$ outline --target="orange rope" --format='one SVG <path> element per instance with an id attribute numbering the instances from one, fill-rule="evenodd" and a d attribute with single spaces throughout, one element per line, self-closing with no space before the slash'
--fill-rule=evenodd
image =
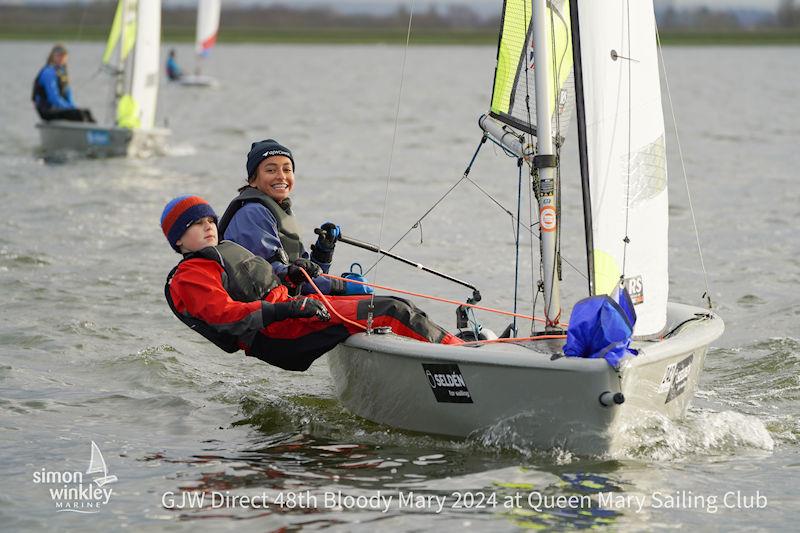
<path id="1" fill-rule="evenodd" d="M 502 338 L 487 340 L 481 340 L 465 342 L 464 345 L 467 346 L 495 343 L 504 343 L 520 341 L 532 341 L 543 340 L 562 339 L 566 339 L 568 335 L 558 334 L 552 334 L 550 335 L 541 335 L 533 337 L 511 338 Z"/>
<path id="2" fill-rule="evenodd" d="M 305 269 L 301 268 L 301 270 L 307 281 L 321 298 L 327 309 L 336 316 L 343 321 L 349 324 L 353 325 L 362 329 L 366 331 L 367 330 L 366 326 L 354 321 L 348 319 L 339 314 L 336 310 L 330 303 L 326 297 L 316 285 Z"/>
<path id="3" fill-rule="evenodd" d="M 519 341 L 530 341 L 560 339 L 564 339 L 568 336 L 559 334 L 552 334 L 550 335 L 540 335 L 533 337 L 507 338 L 487 340 L 481 340 L 462 343 L 466 346 L 495 343 L 505 343 Z M 365 326 L 357 322 L 349 320 L 338 313 L 305 270 L 300 268 L 307 281 L 313 288 L 323 301 L 327 309 L 343 321 L 365 330 L 368 330 Z M 423 297 L 454 304 L 463 305 L 459 302 L 440 298 L 381 286 L 357 281 L 326 274 L 322 274 L 323 276 L 344 281 L 351 282 L 397 292 Z M 469 304 L 462 304 L 472 307 L 485 310 L 527 318 L 534 319 L 542 321 L 542 319 L 486 308 Z"/>
<path id="4" fill-rule="evenodd" d="M 322 276 L 329 278 L 357 284 L 369 286 L 375 288 L 424 298 L 451 304 L 473 308 L 502 315 L 513 316 L 533 321 L 537 321 L 543 323 L 547 323 L 546 319 L 492 308 L 471 304 L 425 294 L 412 292 L 380 285 L 358 281 L 333 275 L 323 273 Z M 555 325 L 565 327 L 569 324 L 559 322 Z"/>

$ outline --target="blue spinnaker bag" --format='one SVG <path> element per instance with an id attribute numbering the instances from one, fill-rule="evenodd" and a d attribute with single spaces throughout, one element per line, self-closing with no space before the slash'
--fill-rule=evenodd
<path id="1" fill-rule="evenodd" d="M 564 347 L 564 354 L 569 357 L 597 358 L 602 357 L 613 367 L 617 369 L 621 360 L 628 355 L 635 356 L 638 352 L 629 347 L 636 318 L 632 302 L 626 289 L 617 289 L 612 296 L 602 295 L 587 298 L 577 302 L 572 311 L 567 332 L 567 341 Z"/>
<path id="2" fill-rule="evenodd" d="M 349 280 L 353 280 L 365 283 L 367 283 L 367 279 L 363 275 L 363 267 L 358 263 L 351 264 L 350 271 L 342 273 L 342 277 Z M 357 284 L 347 284 L 345 295 L 373 294 L 373 288 L 366 285 L 362 285 L 355 283 Z M 358 273 L 354 272 L 356 267 L 358 267 Z"/>

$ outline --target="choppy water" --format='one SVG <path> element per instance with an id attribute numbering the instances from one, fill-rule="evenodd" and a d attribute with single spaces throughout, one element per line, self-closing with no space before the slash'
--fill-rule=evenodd
<path id="1" fill-rule="evenodd" d="M 178 257 L 166 246 L 157 221 L 165 201 L 183 192 L 204 195 L 221 211 L 244 177 L 244 156 L 251 141 L 274 136 L 295 150 L 299 178 L 294 199 L 309 241 L 312 228 L 329 218 L 362 239 L 392 243 L 462 174 L 480 138 L 475 120 L 487 107 L 495 50 L 490 47 L 413 48 L 409 52 L 384 232 L 379 237 L 403 49 L 383 46 L 222 46 L 206 70 L 223 81 L 218 91 L 164 86 L 159 115 L 174 130 L 168 156 L 147 160 L 82 161 L 50 166 L 34 155 L 38 140 L 29 101 L 30 79 L 46 55 L 50 43 L 0 43 L 3 135 L 0 139 L 0 193 L 7 228 L 0 237 L 0 473 L 0 521 L 9 530 L 134 528 L 138 530 L 238 529 L 431 530 L 610 527 L 614 529 L 792 529 L 800 516 L 797 483 L 800 466 L 800 327 L 800 240 L 795 236 L 800 204 L 796 175 L 800 165 L 797 48 L 668 48 L 665 54 L 713 297 L 728 329 L 711 350 L 694 407 L 683 421 L 647 420 L 632 432 L 630 450 L 616 458 L 581 458 L 562 450 L 536 452 L 508 433 L 461 441 L 405 433 L 351 417 L 335 400 L 324 358 L 305 374 L 288 373 L 214 348 L 173 319 L 162 297 L 163 278 Z M 475 189 L 462 184 L 396 251 L 479 285 L 487 305 L 509 308 L 513 270 L 513 236 L 507 216 Z M 47 489 L 60 486 L 34 482 L 36 473 L 86 471 L 92 440 L 102 449 L 110 473 L 118 477 L 108 504 L 97 515 L 58 513 Z M 671 134 L 671 292 L 674 300 L 697 303 L 704 288 Z M 69 44 L 76 99 L 102 117 L 108 87 L 92 75 L 102 50 L 100 44 Z M 517 175 L 513 163 L 487 146 L 470 175 L 506 206 L 513 206 Z M 463 290 L 384 261 L 373 280 L 459 299 L 468 296 Z M 574 162 L 565 166 L 565 256 L 582 265 Z M 202 509 L 177 508 L 186 489 L 283 501 L 266 509 L 207 501 Z M 340 245 L 335 268 L 346 269 L 353 259 L 371 264 L 371 257 Z M 452 308 L 421 302 L 437 321 L 452 328 Z M 567 267 L 565 298 L 580 296 L 582 278 Z M 600 493 L 624 499 L 625 504 L 597 506 Z M 440 513 L 435 499 L 397 501 L 411 495 L 446 497 Z M 368 507 L 381 497 L 391 499 L 387 510 Z M 484 316 L 490 327 L 503 330 L 504 321 Z M 191 51 L 183 45 L 177 55 L 186 61 Z"/>

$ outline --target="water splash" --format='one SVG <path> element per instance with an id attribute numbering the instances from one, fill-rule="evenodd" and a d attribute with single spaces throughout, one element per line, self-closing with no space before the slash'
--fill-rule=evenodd
<path id="1" fill-rule="evenodd" d="M 773 451 L 775 442 L 763 422 L 756 417 L 732 411 L 716 412 L 698 409 L 690 411 L 684 419 L 675 421 L 658 414 L 653 414 L 627 427 L 619 428 L 625 434 L 627 442 L 622 451 L 615 455 L 617 459 L 631 458 L 655 461 L 679 461 L 705 455 L 728 455 L 744 449 Z"/>

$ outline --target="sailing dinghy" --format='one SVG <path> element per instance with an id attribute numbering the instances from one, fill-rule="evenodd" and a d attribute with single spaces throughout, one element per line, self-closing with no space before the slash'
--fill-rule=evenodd
<path id="1" fill-rule="evenodd" d="M 155 127 L 155 119 L 158 89 L 160 60 L 161 0 L 119 0 L 116 10 L 103 59 L 103 70 L 113 73 L 115 80 L 111 107 L 115 121 L 111 125 L 56 120 L 37 123 L 40 134 L 42 154 L 46 157 L 59 157 L 74 154 L 91 157 L 108 157 L 123 156 L 144 157 L 163 151 L 168 130 Z"/>
<path id="2" fill-rule="evenodd" d="M 202 64 L 216 43 L 219 25 L 221 4 L 220 0 L 199 0 L 197 15 L 195 48 L 196 60 L 195 74 L 183 75 L 178 81 L 179 85 L 198 87 L 218 87 L 218 81 L 213 77 L 202 74 Z"/>
<path id="3" fill-rule="evenodd" d="M 652 416 L 674 418 L 684 416 L 698 383 L 709 345 L 724 332 L 723 321 L 707 309 L 668 302 L 667 237 L 668 216 L 666 157 L 653 4 L 651 0 L 505 0 L 490 112 L 479 120 L 485 138 L 499 144 L 527 170 L 537 200 L 545 330 L 523 341 L 472 343 L 460 346 L 421 343 L 381 331 L 353 335 L 329 354 L 329 364 L 338 397 L 349 411 L 370 420 L 405 430 L 459 437 L 511 436 L 517 442 L 543 449 L 557 447 L 581 454 L 612 455 L 630 447 L 630 429 Z M 576 115 L 583 198 L 589 298 L 574 305 L 565 346 L 561 324 L 558 164 L 569 115 Z M 564 356 L 580 340 L 579 317 L 599 300 L 604 313 L 630 305 L 636 313 L 619 313 L 617 323 L 629 325 L 631 335 L 622 343 L 596 346 L 589 358 Z M 607 315 L 599 315 L 590 333 L 600 331 Z M 622 355 L 613 361 L 608 356 L 610 347 Z"/>

